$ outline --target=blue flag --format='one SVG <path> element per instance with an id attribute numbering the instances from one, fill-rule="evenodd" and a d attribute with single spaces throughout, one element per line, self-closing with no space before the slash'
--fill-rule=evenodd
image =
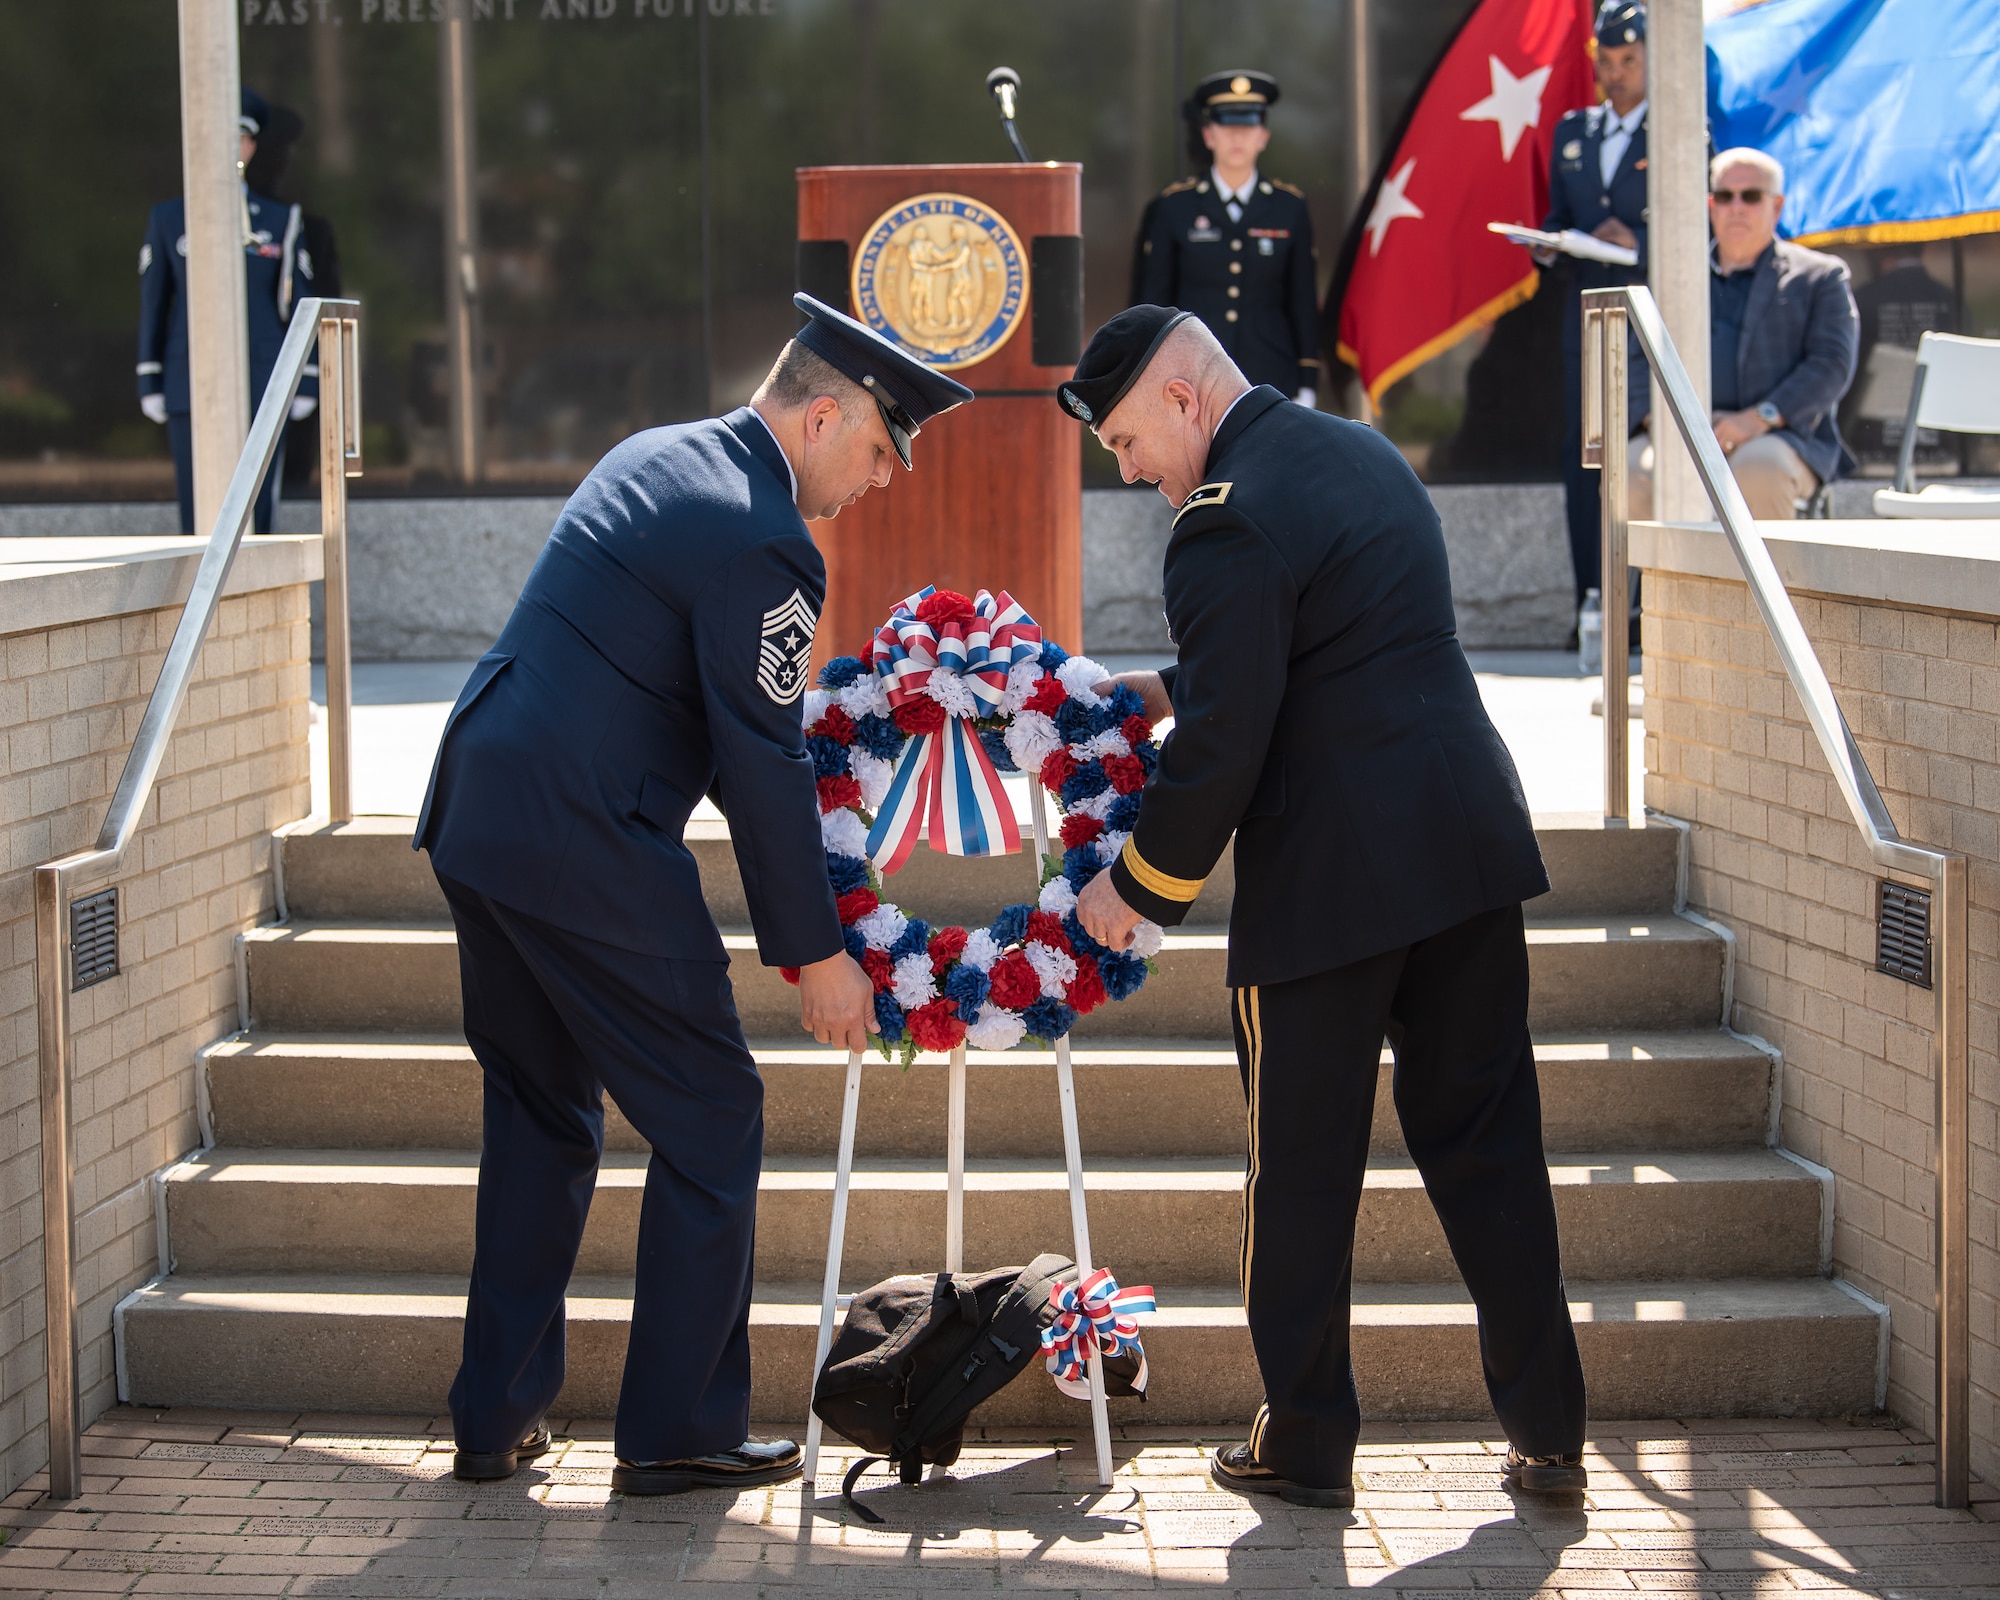
<path id="1" fill-rule="evenodd" d="M 1757 0 L 1707 24 L 1709 112 L 1715 148 L 1754 147 L 1780 160 L 1788 176 L 1780 233 L 1803 244 L 1915 242 L 2000 230 L 2000 0 Z"/>

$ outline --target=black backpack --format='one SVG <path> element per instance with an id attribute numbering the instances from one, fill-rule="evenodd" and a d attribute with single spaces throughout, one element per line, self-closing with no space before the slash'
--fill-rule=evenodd
<path id="1" fill-rule="evenodd" d="M 1077 1275 L 1073 1261 L 1045 1253 L 1024 1268 L 1002 1268 L 978 1274 L 897 1276 L 855 1295 L 815 1383 L 813 1410 L 826 1426 L 871 1454 L 857 1461 L 845 1477 L 841 1497 L 867 1522 L 881 1522 L 879 1514 L 853 1500 L 855 1485 L 865 1469 L 883 1459 L 898 1467 L 903 1484 L 920 1483 L 924 1464 L 950 1465 L 960 1456 L 966 1419 L 973 1409 L 1037 1362 L 1042 1330 L 1053 1324 L 1052 1287 Z M 1106 1392 L 1130 1395 L 1138 1364 L 1129 1357 L 1106 1362 Z"/>

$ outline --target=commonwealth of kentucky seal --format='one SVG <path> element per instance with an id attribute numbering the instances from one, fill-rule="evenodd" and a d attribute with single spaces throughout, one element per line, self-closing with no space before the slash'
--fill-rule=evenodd
<path id="1" fill-rule="evenodd" d="M 1006 342 L 1021 321 L 1027 294 L 1026 265 L 1020 241 L 1004 217 L 969 197 L 946 192 L 914 196 L 881 215 L 864 236 L 852 267 L 852 292 L 861 320 L 917 358 L 945 371 L 973 365 L 989 357 Z"/>

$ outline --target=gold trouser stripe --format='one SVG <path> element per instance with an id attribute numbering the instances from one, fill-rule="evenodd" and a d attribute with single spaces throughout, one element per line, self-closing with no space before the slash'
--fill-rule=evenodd
<path id="1" fill-rule="evenodd" d="M 1123 859 L 1128 870 L 1141 887 L 1162 898 L 1179 902 L 1191 902 L 1199 895 L 1205 880 L 1176 878 L 1160 871 L 1144 860 L 1137 848 L 1135 839 L 1128 838 L 1123 848 Z"/>
<path id="2" fill-rule="evenodd" d="M 1262 1401 L 1254 1417 L 1249 1438 L 1249 1449 L 1253 1461 L 1258 1460 L 1264 1435 L 1270 1419 L 1270 1410 L 1268 1401 Z"/>
<path id="3" fill-rule="evenodd" d="M 1244 1198 L 1244 1219 L 1239 1276 L 1243 1301 L 1247 1312 L 1255 1228 L 1255 1196 L 1260 1167 L 1260 1101 L 1262 1044 L 1259 988 L 1253 986 L 1236 990 L 1238 1014 L 1248 1053 L 1247 1140 L 1248 1158 Z"/>

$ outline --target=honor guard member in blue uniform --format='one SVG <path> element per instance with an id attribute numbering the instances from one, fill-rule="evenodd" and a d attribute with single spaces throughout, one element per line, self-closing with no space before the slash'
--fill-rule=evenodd
<path id="1" fill-rule="evenodd" d="M 1568 291 L 1563 324 L 1565 430 L 1562 461 L 1577 604 L 1581 607 L 1586 589 L 1601 588 L 1601 505 L 1598 470 L 1581 465 L 1581 295 L 1584 290 L 1646 281 L 1648 207 L 1646 7 L 1637 0 L 1611 0 L 1599 10 L 1594 29 L 1594 65 L 1604 103 L 1566 113 L 1557 124 L 1552 154 L 1551 207 L 1542 227 L 1550 231 L 1574 229 L 1637 251 L 1639 264 L 1629 267 L 1571 258 L 1567 264 Z M 1627 365 L 1633 426 L 1650 410 L 1648 368 L 1634 341 Z M 1554 264 L 1553 253 L 1536 253 L 1544 267 Z"/>
<path id="2" fill-rule="evenodd" d="M 1267 73 L 1238 70 L 1213 74 L 1198 84 L 1183 109 L 1190 125 L 1191 152 L 1204 175 L 1171 185 L 1149 204 L 1142 219 L 1133 275 L 1132 302 L 1185 308 L 1201 318 L 1245 375 L 1314 407 L 1318 377 L 1316 260 L 1309 211 L 1303 190 L 1260 174 L 1256 162 L 1269 142 L 1268 111 L 1279 99 L 1279 85 Z"/>
<path id="3" fill-rule="evenodd" d="M 1126 674 L 1154 718 L 1175 718 L 1122 853 L 1083 890 L 1076 913 L 1090 936 L 1121 950 L 1139 917 L 1179 924 L 1234 835 L 1234 889 L 1227 976 L 1249 1117 L 1241 1291 L 1265 1393 L 1246 1443 L 1217 1450 L 1210 1467 L 1217 1485 L 1319 1505 L 1349 1505 L 1360 1414 L 1349 1354 L 1353 1232 L 1364 1181 L 1382 1041 L 1395 1047 L 1394 1097 L 1404 1134 L 1476 1307 L 1488 1393 L 1512 1446 L 1507 1475 L 1528 1490 L 1583 1487 L 1584 1385 L 1562 1280 L 1528 1017 L 1529 971 L 1521 903 L 1549 887 L 1515 766 L 1486 714 L 1457 637 L 1445 547 L 1431 499 L 1397 449 L 1370 427 L 1287 403 L 1275 388 L 1250 385 L 1201 327 L 1159 307 L 1134 307 L 1104 325 L 1057 397 L 1116 454 L 1127 482 L 1154 482 L 1179 509 L 1164 559 L 1164 601 L 1178 663 L 1164 672 Z"/>
<path id="4" fill-rule="evenodd" d="M 564 1301 L 597 1180 L 606 1090 L 651 1148 L 640 1220 L 630 1335 L 617 1416 L 615 1488 L 640 1495 L 776 1481 L 800 1470 L 796 1445 L 748 1440 L 752 1250 L 762 1146 L 762 1086 L 734 1006 L 723 944 L 682 832 L 704 793 L 724 809 L 762 962 L 799 968 L 803 1024 L 822 1041 L 860 1050 L 874 1027 L 872 985 L 843 946 L 801 715 L 826 570 L 808 528 L 888 480 L 923 422 L 972 395 L 841 313 L 800 295 L 807 320 L 750 403 L 720 419 L 643 431 L 611 450 L 568 501 L 500 639 L 475 667 L 448 721 L 414 844 L 428 851 L 457 928 L 466 1033 L 484 1072 L 484 1132 L 462 1364 L 450 1392 L 460 1478 L 503 1478 L 549 1446 L 543 1420 L 565 1379 Z"/>
<path id="5" fill-rule="evenodd" d="M 166 426 L 175 466 L 182 533 L 195 533 L 186 277 L 187 249 L 184 200 L 176 198 L 153 207 L 139 258 L 141 302 L 137 373 L 139 403 L 147 419 Z M 251 408 L 260 403 L 298 300 L 314 293 L 312 258 L 304 246 L 303 210 L 255 192 L 245 182 L 242 192 Z M 271 111 L 261 95 L 245 87 L 241 97 L 239 165 L 248 167 Z M 270 532 L 283 473 L 283 439 L 253 512 L 256 533 Z M 317 403 L 317 360 L 308 365 L 290 413 L 293 422 L 310 415 Z"/>

